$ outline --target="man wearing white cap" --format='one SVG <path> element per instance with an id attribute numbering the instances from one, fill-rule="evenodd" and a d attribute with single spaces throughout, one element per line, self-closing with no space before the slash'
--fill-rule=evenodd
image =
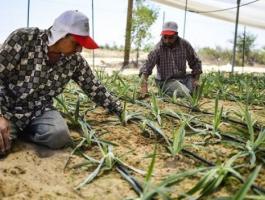
<path id="1" fill-rule="evenodd" d="M 154 66 L 157 66 L 157 73 L 156 82 L 159 88 L 165 93 L 171 97 L 174 93 L 178 96 L 181 97 L 193 92 L 193 90 L 198 86 L 198 82 L 201 72 L 202 74 L 201 62 L 197 55 L 192 47 L 189 42 L 183 39 L 178 36 L 178 27 L 176 23 L 171 21 L 165 23 L 162 30 L 161 35 L 161 39 L 159 43 L 155 46 L 154 50 L 149 53 L 148 58 L 140 70 L 141 81 L 140 92 L 140 97 L 143 98 L 147 95 L 148 91 L 148 86 L 147 82 L 148 78 L 152 73 Z M 186 74 L 186 61 L 188 61 L 189 66 L 192 70 L 191 74 Z"/>
<path id="2" fill-rule="evenodd" d="M 33 142 L 53 149 L 57 149 L 63 147 L 71 142 L 67 125 L 60 113 L 53 108 L 53 98 L 62 92 L 67 83 L 72 79 L 75 81 L 94 102 L 108 109 L 109 111 L 120 115 L 121 111 L 121 106 L 119 101 L 112 95 L 107 90 L 97 79 L 93 74 L 87 62 L 80 54 L 82 47 L 90 49 L 99 48 L 95 42 L 89 35 L 89 23 L 88 19 L 82 12 L 71 10 L 63 13 L 55 20 L 53 26 L 47 30 L 41 30 L 37 28 L 25 28 L 19 29 L 11 33 L 0 49 L 0 155 L 7 153 L 11 146 L 10 135 L 11 129 L 26 135 Z"/>

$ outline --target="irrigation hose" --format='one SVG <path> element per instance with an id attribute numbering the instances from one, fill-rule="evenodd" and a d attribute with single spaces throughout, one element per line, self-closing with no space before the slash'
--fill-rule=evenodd
<path id="1" fill-rule="evenodd" d="M 182 151 L 184 154 L 184 156 L 190 156 L 211 167 L 217 166 L 212 162 L 207 160 L 201 157 L 195 153 L 192 152 L 185 149 L 182 149 Z M 264 195 L 265 193 L 265 189 L 261 187 L 254 184 L 252 184 L 251 189 L 254 191 L 258 190 L 259 191 L 263 193 Z M 236 176 L 232 174 L 231 175 L 236 178 L 242 183 L 244 183 L 244 180 L 243 179 Z M 159 134 L 157 134 L 159 137 L 163 138 L 166 143 L 166 139 L 164 138 Z M 168 139 L 168 141 L 172 143 L 172 140 Z M 156 133 L 157 133 L 154 129 L 153 131 Z M 151 128 L 150 126 L 149 128 Z"/>
<path id="2" fill-rule="evenodd" d="M 185 149 L 182 149 L 182 151 L 184 154 L 185 157 L 185 154 L 190 156 L 209 166 L 213 167 L 216 166 L 214 163 L 203 158 L 196 154 Z M 265 193 L 265 189 L 262 187 L 258 186 L 254 184 L 252 184 L 251 189 L 255 191 L 256 190 L 257 190 L 263 193 L 264 195 Z M 246 182 L 243 179 L 232 174 L 231 175 L 236 178 L 242 183 Z"/>
<path id="3" fill-rule="evenodd" d="M 192 107 L 178 103 L 175 103 L 176 105 L 187 108 L 193 111 L 194 112 L 198 112 L 204 114 L 214 115 L 215 114 L 207 111 L 206 111 L 198 109 L 194 110 Z M 227 122 L 231 122 L 237 124 L 239 124 L 245 127 L 247 127 L 247 125 L 243 122 L 238 121 L 230 118 L 228 117 L 222 116 L 222 119 Z M 254 125 L 253 128 L 258 131 L 261 131 L 262 129 L 263 128 L 258 125 Z M 166 102 L 170 102 L 171 101 L 163 100 Z"/>
<path id="4" fill-rule="evenodd" d="M 190 157 L 192 157 L 198 160 L 203 163 L 207 164 L 209 166 L 215 166 L 215 164 L 203 158 L 192 152 L 185 149 L 180 150 L 182 151 L 183 155 Z"/>
<path id="5" fill-rule="evenodd" d="M 184 156 L 187 155 L 188 155 L 194 158 L 207 165 L 212 167 L 216 166 L 215 164 L 210 161 L 207 160 L 194 153 L 189 151 L 185 149 L 182 149 L 183 154 L 184 152 Z M 262 187 L 258 186 L 254 184 L 252 184 L 251 189 L 255 191 L 257 190 L 265 194 L 265 189 Z M 235 120 L 232 120 L 228 118 L 225 119 L 227 120 L 236 123 L 246 126 L 247 125 L 243 123 Z M 244 183 L 244 180 L 232 174 L 232 176 L 236 178 L 242 183 Z M 142 103 L 140 104 L 138 100 L 137 104 L 142 106 L 147 107 L 144 103 Z M 256 126 L 255 128 L 260 130 L 262 129 Z M 188 107 L 181 104 L 178 104 L 181 106 Z M 226 138 L 230 137 L 227 135 L 225 135 Z M 212 114 L 213 116 L 213 113 L 208 113 L 207 111 L 207 114 Z M 203 112 L 201 111 L 199 110 L 199 112 Z M 171 142 L 173 141 L 168 140 Z M 163 138 L 164 140 L 166 139 L 164 138 Z M 235 138 L 232 139 L 235 140 Z M 189 108 L 191 109 L 190 106 Z M 161 137 L 160 134 L 159 136 Z"/>
<path id="6" fill-rule="evenodd" d="M 142 195 L 143 189 L 140 183 L 132 176 L 131 176 L 124 166 L 123 166 L 120 164 L 116 164 L 116 170 L 121 174 L 123 178 L 127 180 L 135 191 L 140 197 L 141 193 Z"/>

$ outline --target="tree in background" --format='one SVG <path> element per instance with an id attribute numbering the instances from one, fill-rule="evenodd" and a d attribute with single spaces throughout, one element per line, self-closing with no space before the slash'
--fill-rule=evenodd
<path id="1" fill-rule="evenodd" d="M 238 35 L 237 41 L 237 46 L 238 59 L 243 61 L 241 61 L 242 66 L 244 66 L 245 61 L 249 64 L 254 64 L 254 59 L 252 55 L 251 57 L 251 52 L 252 52 L 255 45 L 256 36 L 250 33 L 244 31 Z"/>
<path id="2" fill-rule="evenodd" d="M 204 64 L 209 64 L 220 65 L 224 65 L 230 62 L 232 57 L 232 51 L 229 49 L 223 49 L 222 47 L 218 46 L 214 47 L 216 48 L 204 47 L 199 49 L 198 52 L 199 57 L 201 58 Z"/>
<path id="3" fill-rule="evenodd" d="M 253 51 L 251 54 L 251 57 L 254 57 L 252 58 L 256 61 L 254 62 L 261 65 L 265 65 L 265 46 L 261 48 L 261 49 Z"/>
<path id="4" fill-rule="evenodd" d="M 129 63 L 130 54 L 131 44 L 131 35 L 132 19 L 133 2 L 133 0 L 128 0 L 127 16 L 126 31 L 125 39 L 124 54 L 124 60 L 122 68 L 123 70 Z"/>
<path id="5" fill-rule="evenodd" d="M 158 16 L 159 11 L 155 9 L 152 8 L 146 4 L 145 5 L 145 0 L 136 0 L 135 4 L 135 9 L 133 9 L 132 28 L 132 41 L 136 49 L 136 67 L 138 67 L 139 53 L 139 52 L 144 45 L 151 37 L 150 29 L 151 25 L 155 22 Z"/>

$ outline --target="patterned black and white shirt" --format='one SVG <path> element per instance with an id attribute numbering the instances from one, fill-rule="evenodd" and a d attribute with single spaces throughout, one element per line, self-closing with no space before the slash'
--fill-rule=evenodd
<path id="1" fill-rule="evenodd" d="M 140 75 L 144 74 L 148 76 L 152 74 L 152 69 L 153 71 L 154 66 L 157 66 L 157 80 L 164 81 L 171 78 L 184 78 L 186 73 L 186 61 L 188 61 L 189 66 L 192 70 L 192 75 L 202 74 L 201 60 L 200 60 L 192 47 L 189 42 L 179 37 L 178 38 L 175 45 L 173 48 L 167 46 L 163 44 L 162 40 L 155 46 L 154 50 L 149 53 L 148 58 L 140 70 Z"/>
<path id="2" fill-rule="evenodd" d="M 9 36 L 0 49 L 0 108 L 3 115 L 13 123 L 21 130 L 22 130 L 29 124 L 31 120 L 40 115 L 46 110 L 54 109 L 52 106 L 54 97 L 61 93 L 68 82 L 73 79 L 95 103 L 109 109 L 109 111 L 119 114 L 121 111 L 121 105 L 115 96 L 111 95 L 103 85 L 97 80 L 85 59 L 78 53 L 71 56 L 61 56 L 59 61 L 52 65 L 48 61 L 48 37 L 49 31 L 36 28 L 23 28 L 15 31 Z"/>

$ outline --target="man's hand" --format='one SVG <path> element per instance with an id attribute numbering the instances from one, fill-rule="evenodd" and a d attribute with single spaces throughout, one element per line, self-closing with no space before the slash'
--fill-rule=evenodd
<path id="1" fill-rule="evenodd" d="M 141 84 L 140 89 L 139 98 L 142 99 L 148 96 L 148 86 L 146 81 L 145 83 L 143 83 Z"/>
<path id="2" fill-rule="evenodd" d="M 192 85 L 193 91 L 197 90 L 198 89 L 200 85 L 199 82 L 200 78 L 200 74 L 196 74 L 192 75 Z"/>
<path id="3" fill-rule="evenodd" d="M 0 156 L 2 153 L 2 155 L 7 153 L 7 151 L 11 148 L 10 131 L 10 124 L 8 120 L 1 116 L 0 117 Z"/>
<path id="4" fill-rule="evenodd" d="M 140 90 L 139 93 L 138 97 L 139 99 L 143 99 L 148 96 L 148 85 L 147 81 L 148 77 L 144 75 L 143 75 L 141 79 L 141 82 L 139 90 Z"/>
<path id="5" fill-rule="evenodd" d="M 192 83 L 193 90 L 196 90 L 199 86 L 199 80 L 195 79 L 194 80 L 193 78 Z"/>

